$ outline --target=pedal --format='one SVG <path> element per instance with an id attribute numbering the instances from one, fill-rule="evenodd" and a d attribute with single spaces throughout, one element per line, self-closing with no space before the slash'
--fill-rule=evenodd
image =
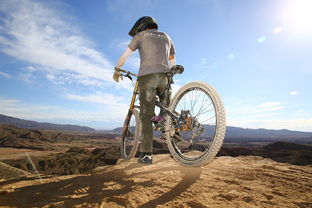
<path id="1" fill-rule="evenodd" d="M 151 119 L 152 122 L 157 123 L 164 121 L 166 119 L 162 116 L 153 116 Z"/>

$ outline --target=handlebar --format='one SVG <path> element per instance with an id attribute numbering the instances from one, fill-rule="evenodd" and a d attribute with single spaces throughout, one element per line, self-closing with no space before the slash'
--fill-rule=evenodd
<path id="1" fill-rule="evenodd" d="M 129 71 L 127 71 L 123 69 L 116 67 L 115 66 L 115 71 L 121 72 L 126 74 L 124 75 L 127 76 L 128 75 L 129 77 L 129 74 L 133 76 L 137 77 L 138 75 Z"/>
<path id="2" fill-rule="evenodd" d="M 176 65 L 172 67 L 168 73 L 172 74 L 172 76 L 175 74 L 182 74 L 184 70 L 184 67 L 181 65 Z M 118 67 L 115 67 L 115 71 L 121 72 L 125 74 L 122 76 L 125 76 L 132 80 L 133 79 L 129 76 L 131 75 L 137 77 L 138 77 L 138 75 L 129 71 L 127 71 Z"/>

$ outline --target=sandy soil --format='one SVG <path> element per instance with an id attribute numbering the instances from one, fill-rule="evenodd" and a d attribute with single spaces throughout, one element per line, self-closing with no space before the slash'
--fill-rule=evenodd
<path id="1" fill-rule="evenodd" d="M 6 148 L 0 147 L 0 161 L 5 160 L 12 160 L 25 158 L 25 153 L 26 153 L 31 156 L 44 156 L 58 153 L 55 151 L 46 151 L 27 149 L 20 149 L 12 148 L 4 147 Z"/>
<path id="2" fill-rule="evenodd" d="M 116 165 L 96 168 L 92 174 L 51 177 L 45 177 L 40 181 L 35 175 L 23 180 L 0 181 L 0 207 L 90 207 L 94 208 L 115 207 L 234 207 L 285 207 L 297 207 L 301 208 L 312 207 L 312 166 L 298 166 L 275 162 L 271 160 L 253 156 L 229 157 L 218 157 L 213 162 L 202 168 L 189 168 L 178 165 L 167 155 L 156 155 L 154 164 L 146 166 L 137 164 L 135 160 L 125 162 L 119 161 Z"/>

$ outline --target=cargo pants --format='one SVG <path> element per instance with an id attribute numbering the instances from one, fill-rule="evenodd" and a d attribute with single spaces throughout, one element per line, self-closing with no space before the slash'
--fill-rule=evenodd
<path id="1" fill-rule="evenodd" d="M 158 96 L 163 106 L 168 107 L 170 102 L 171 88 L 167 89 L 168 85 L 168 77 L 163 73 L 154 73 L 138 77 L 139 96 L 140 106 L 141 133 L 141 139 L 140 152 L 152 152 L 153 138 L 153 129 L 151 119 L 155 114 L 154 113 L 155 108 L 156 94 Z"/>

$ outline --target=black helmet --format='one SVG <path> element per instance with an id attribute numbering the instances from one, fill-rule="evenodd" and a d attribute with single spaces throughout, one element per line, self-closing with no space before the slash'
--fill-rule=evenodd
<path id="1" fill-rule="evenodd" d="M 158 26 L 154 18 L 149 16 L 144 16 L 137 20 L 137 21 L 131 29 L 128 34 L 133 37 L 134 36 L 138 33 L 147 29 L 158 29 Z"/>

